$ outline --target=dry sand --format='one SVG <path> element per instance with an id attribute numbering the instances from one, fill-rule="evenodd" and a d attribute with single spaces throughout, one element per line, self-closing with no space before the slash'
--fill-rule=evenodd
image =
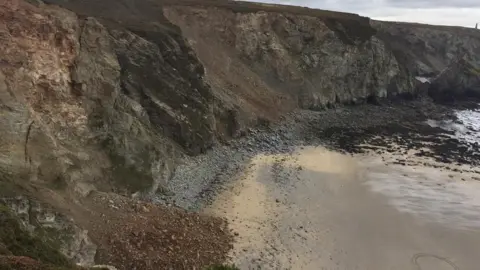
<path id="1" fill-rule="evenodd" d="M 428 168 L 394 165 L 388 165 L 379 157 L 365 155 L 353 157 L 333 152 L 320 147 L 298 149 L 294 155 L 260 155 L 255 157 L 246 171 L 242 172 L 206 211 L 228 219 L 232 229 L 238 233 L 237 241 L 231 254 L 233 262 L 242 269 L 303 269 L 388 270 L 392 269 L 407 270 L 478 270 L 480 263 L 480 183 L 469 178 L 464 181 L 451 172 Z"/>

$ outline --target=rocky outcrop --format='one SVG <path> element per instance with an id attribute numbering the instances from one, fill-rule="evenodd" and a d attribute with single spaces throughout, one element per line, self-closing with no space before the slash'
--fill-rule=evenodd
<path id="1" fill-rule="evenodd" d="M 24 179 L 26 183 L 53 185 L 70 193 L 87 195 L 92 189 L 155 192 L 164 185 L 175 168 L 176 158 L 184 154 L 194 155 L 203 152 L 216 142 L 240 135 L 251 125 L 273 120 L 296 107 L 318 109 L 341 103 L 350 104 L 403 95 L 415 95 L 415 76 L 434 76 L 445 68 L 457 54 L 464 53 L 475 63 L 479 46 L 478 34 L 441 28 L 401 25 L 377 22 L 355 15 L 286 7 L 215 1 L 201 5 L 190 2 L 161 2 L 157 5 L 147 1 L 72 1 L 46 0 L 35 5 L 19 0 L 3 1 L 0 16 L 2 23 L 1 64 L 0 68 L 1 136 L 0 176 L 5 179 Z M 107 3 L 112 12 L 102 9 Z"/>
<path id="2" fill-rule="evenodd" d="M 178 158 L 184 155 L 198 155 L 220 141 L 225 141 L 248 132 L 249 127 L 275 121 L 295 108 L 318 110 L 341 104 L 353 104 L 403 96 L 412 96 L 424 91 L 435 97 L 440 96 L 479 95 L 480 32 L 468 29 L 378 22 L 357 15 L 294 7 L 257 4 L 237 1 L 211 0 L 198 1 L 188 0 L 69 0 L 5 0 L 0 2 L 0 196 L 22 219 L 26 228 L 53 228 L 71 239 L 62 243 L 62 253 L 81 263 L 92 265 L 94 246 L 76 221 L 38 206 L 37 200 L 61 208 L 63 202 L 77 204 L 94 190 L 109 191 L 125 194 L 151 194 L 162 190 L 176 168 Z M 17 199 L 20 194 L 27 194 L 29 199 Z"/>
<path id="3" fill-rule="evenodd" d="M 355 15 L 288 7 L 221 1 L 206 1 L 203 5 L 193 2 L 145 1 L 71 1 L 49 0 L 32 4 L 19 0 L 8 0 L 1 3 L 0 18 L 1 22 L 0 95 L 2 117 L 0 121 L 0 176 L 4 185 L 11 182 L 33 183 L 84 196 L 94 189 L 133 192 L 138 191 L 155 192 L 167 182 L 175 167 L 177 157 L 186 154 L 194 155 L 203 152 L 216 142 L 240 135 L 251 125 L 272 121 L 296 107 L 318 109 L 341 103 L 349 104 L 416 93 L 416 76 L 435 77 L 461 54 L 477 67 L 480 44 L 478 32 L 463 29 L 377 22 Z M 469 89 L 477 89 L 477 79 L 463 77 L 456 81 Z"/>
<path id="4" fill-rule="evenodd" d="M 417 91 L 426 93 L 437 101 L 448 102 L 461 98 L 478 97 L 478 90 L 480 86 L 478 68 L 480 64 L 480 32 L 475 29 L 471 29 L 459 27 L 449 27 L 415 24 L 384 22 L 375 21 L 371 23 L 378 31 L 377 35 L 393 53 L 401 65 L 412 76 L 417 77 Z"/>
<path id="5" fill-rule="evenodd" d="M 472 97 L 479 98 L 480 96 L 480 68 L 464 58 L 462 58 L 451 64 L 432 80 L 429 87 L 429 95 L 439 101 L 453 101 L 457 99 Z"/>
<path id="6" fill-rule="evenodd" d="M 280 93 L 295 101 L 300 108 L 318 109 L 337 103 L 357 103 L 372 97 L 382 98 L 412 91 L 413 81 L 399 64 L 393 53 L 385 47 L 383 41 L 374 36 L 375 31 L 369 24 L 368 19 L 343 19 L 269 12 L 239 13 L 229 9 L 180 7 L 165 8 L 165 14 L 171 21 L 180 26 L 198 53 L 199 57 L 208 70 L 215 70 L 215 66 L 223 66 L 222 75 L 228 78 L 238 76 L 239 71 L 245 78 L 254 77 L 257 81 L 250 82 L 249 86 L 267 94 Z"/>
<path id="7" fill-rule="evenodd" d="M 94 259 L 97 247 L 90 239 L 87 231 L 82 229 L 75 225 L 74 221 L 67 217 L 34 201 L 22 196 L 13 198 L 0 200 L 0 206 L 6 205 L 19 221 L 23 229 L 27 232 L 33 235 L 44 242 L 58 248 L 61 253 L 66 257 L 81 265 L 89 266 L 94 265 Z"/>
<path id="8" fill-rule="evenodd" d="M 480 32 L 475 29 L 471 29 L 460 27 L 452 27 L 402 23 L 372 21 L 372 25 L 378 30 L 377 37 L 385 43 L 389 50 L 393 52 L 398 61 L 414 76 L 431 77 L 436 76 L 451 64 L 456 62 L 459 58 L 466 58 L 476 65 L 480 65 Z"/>
<path id="9" fill-rule="evenodd" d="M 214 140 L 213 97 L 210 89 L 203 79 L 203 67 L 196 59 L 193 52 L 175 30 L 171 32 L 155 25 L 148 30 L 129 29 L 112 23 L 107 27 L 92 17 L 80 17 L 67 9 L 46 5 L 34 6 L 22 1 L 10 0 L 1 3 L 0 18 L 2 25 L 0 32 L 2 36 L 0 66 L 0 101 L 2 112 L 0 122 L 1 138 L 0 174 L 3 182 L 12 179 L 24 179 L 29 182 L 51 185 L 86 195 L 91 189 L 148 190 L 153 192 L 167 180 L 172 170 L 175 158 L 182 153 L 197 154 L 210 146 Z"/>

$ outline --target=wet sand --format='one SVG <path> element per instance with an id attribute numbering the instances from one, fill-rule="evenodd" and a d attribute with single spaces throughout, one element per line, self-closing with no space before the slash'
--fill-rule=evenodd
<path id="1" fill-rule="evenodd" d="M 480 182 L 468 178 L 464 181 L 457 175 L 449 171 L 415 166 L 388 165 L 380 156 L 364 155 L 351 156 L 330 151 L 320 147 L 307 147 L 297 151 L 292 155 L 259 155 L 254 158 L 247 170 L 239 174 L 205 211 L 228 219 L 233 230 L 238 233 L 237 241 L 231 254 L 232 262 L 242 269 L 343 269 L 374 270 L 378 269 L 421 270 L 479 269 L 480 231 Z"/>

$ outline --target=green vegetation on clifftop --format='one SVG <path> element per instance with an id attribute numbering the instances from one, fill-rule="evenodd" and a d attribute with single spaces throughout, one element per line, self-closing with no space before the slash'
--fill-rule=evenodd
<path id="1" fill-rule="evenodd" d="M 70 269 L 73 265 L 58 249 L 55 245 L 30 234 L 30 233 L 23 229 L 19 221 L 10 211 L 5 205 L 0 204 L 0 245 L 3 249 L 0 249 L 0 255 L 15 256 L 24 256 L 41 262 L 46 264 L 51 265 L 50 269 Z M 0 269 L 8 269 L 6 265 L 0 263 Z"/>

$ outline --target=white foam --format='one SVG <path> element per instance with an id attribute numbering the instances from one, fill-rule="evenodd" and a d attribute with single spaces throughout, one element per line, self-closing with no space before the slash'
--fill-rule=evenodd
<path id="1" fill-rule="evenodd" d="M 381 193 L 387 196 L 391 204 L 400 211 L 413 214 L 430 221 L 438 222 L 451 227 L 472 228 L 480 228 L 480 182 L 472 181 L 465 182 L 458 179 L 451 179 L 448 172 L 442 171 L 432 168 L 418 168 L 413 171 L 411 167 L 397 166 L 389 166 L 388 169 L 382 169 L 377 166 L 373 166 L 368 169 L 367 183 L 373 191 Z"/>
<path id="2" fill-rule="evenodd" d="M 465 110 L 454 112 L 458 119 L 456 121 L 448 120 L 437 121 L 433 120 L 427 120 L 427 124 L 433 127 L 439 127 L 447 131 L 455 132 L 454 137 L 467 142 L 471 143 L 480 142 L 480 111 L 476 110 Z"/>

